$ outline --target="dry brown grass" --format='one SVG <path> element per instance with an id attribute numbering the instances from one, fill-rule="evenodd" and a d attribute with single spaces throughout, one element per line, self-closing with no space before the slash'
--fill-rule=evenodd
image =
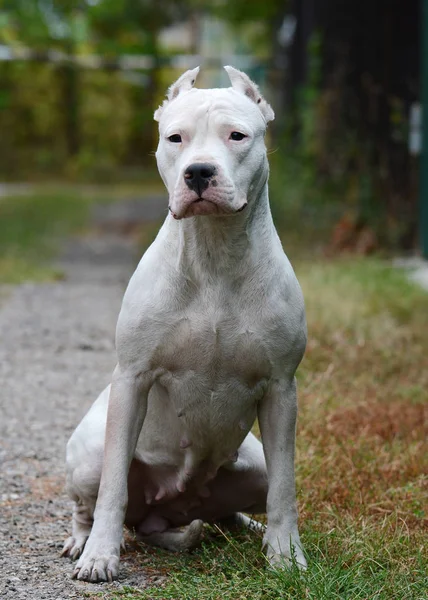
<path id="1" fill-rule="evenodd" d="M 300 413 L 298 435 L 298 475 L 302 523 L 308 522 L 324 531 L 350 521 L 360 528 L 368 518 L 372 526 L 390 530 L 392 536 L 401 525 L 410 534 L 427 531 L 428 456 L 426 443 L 428 426 L 428 295 L 408 284 L 402 274 L 394 271 L 379 261 L 348 261 L 302 265 L 299 273 L 307 303 L 309 338 L 307 354 L 300 373 Z"/>

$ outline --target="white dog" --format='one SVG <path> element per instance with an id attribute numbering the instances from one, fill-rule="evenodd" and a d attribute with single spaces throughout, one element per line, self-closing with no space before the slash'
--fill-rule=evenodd
<path id="1" fill-rule="evenodd" d="M 294 469 L 295 431 L 297 407 L 295 373 L 305 350 L 306 337 L 304 306 L 300 288 L 274 227 L 268 201 L 268 164 L 264 139 L 267 124 L 275 115 L 249 77 L 231 67 L 225 67 L 233 86 L 226 89 L 193 89 L 199 68 L 185 72 L 169 90 L 167 99 L 154 115 L 159 122 L 160 140 L 156 155 L 159 170 L 169 194 L 169 214 L 153 244 L 149 247 L 130 281 L 119 316 L 116 339 L 118 363 L 112 379 L 73 434 L 67 446 L 67 491 L 75 502 L 72 537 L 67 540 L 62 554 L 80 558 L 73 574 L 77 579 L 98 582 L 116 578 L 124 523 L 146 542 L 177 550 L 192 546 L 199 539 L 202 523 L 233 517 L 242 511 L 250 514 L 268 512 L 264 543 L 271 564 L 288 563 L 293 556 L 302 567 L 306 564 L 298 535 Z M 249 431 L 258 416 L 263 445 Z"/>

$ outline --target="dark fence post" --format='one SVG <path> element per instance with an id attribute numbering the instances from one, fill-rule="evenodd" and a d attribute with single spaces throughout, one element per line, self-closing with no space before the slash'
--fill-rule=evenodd
<path id="1" fill-rule="evenodd" d="M 419 196 L 420 210 L 420 244 L 423 256 L 428 259 L 428 0 L 422 0 L 422 25 L 421 38 L 422 58 L 421 63 L 422 67 L 421 71 L 422 109 L 422 150 L 420 162 L 420 192 Z"/>

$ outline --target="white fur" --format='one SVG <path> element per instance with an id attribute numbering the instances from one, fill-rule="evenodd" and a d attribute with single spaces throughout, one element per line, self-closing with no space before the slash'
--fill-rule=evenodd
<path id="1" fill-rule="evenodd" d="M 130 280 L 117 324 L 117 366 L 112 380 L 75 431 L 67 447 L 67 487 L 76 503 L 72 536 L 67 542 L 63 553 L 79 559 L 74 574 L 80 580 L 101 581 L 117 577 L 123 523 L 136 530 L 141 539 L 175 549 L 188 548 L 201 533 L 201 521 L 224 519 L 240 511 L 254 513 L 267 511 L 268 522 L 263 541 L 272 565 L 295 556 L 298 563 L 306 565 L 298 535 L 294 475 L 294 453 L 297 404 L 294 374 L 304 352 L 306 337 L 304 308 L 301 290 L 272 223 L 268 200 L 268 165 L 263 135 L 274 113 L 247 76 L 228 66 L 233 88 L 202 90 L 192 88 L 198 71 L 187 72 L 171 87 L 167 101 L 158 111 L 160 139 L 156 156 L 160 172 L 169 194 L 170 214 Z M 214 165 L 216 176 L 200 197 L 186 185 L 184 174 L 188 165 L 201 162 Z M 249 431 L 258 416 L 264 447 Z M 230 138 L 233 131 L 247 135 L 237 142 Z M 181 143 L 171 142 L 168 137 L 181 135 Z M 188 526 L 182 533 L 176 528 Z"/>

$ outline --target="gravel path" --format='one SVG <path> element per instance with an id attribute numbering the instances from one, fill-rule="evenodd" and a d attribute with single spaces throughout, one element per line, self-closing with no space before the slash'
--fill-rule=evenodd
<path id="1" fill-rule="evenodd" d="M 68 243 L 61 265 L 66 277 L 63 281 L 43 284 L 30 284 L 0 289 L 0 598 L 61 600 L 71 598 L 83 598 L 88 592 L 102 593 L 104 598 L 114 598 L 114 591 L 126 586 L 141 588 L 156 582 L 156 577 L 145 578 L 144 563 L 151 559 L 131 543 L 121 562 L 121 576 L 118 582 L 96 586 L 71 580 L 72 565 L 69 559 L 60 559 L 59 553 L 71 527 L 71 503 L 64 493 L 64 459 L 66 442 L 78 422 L 98 394 L 109 381 L 115 363 L 114 330 L 124 289 L 136 262 L 135 249 L 129 240 L 111 232 Z"/>

